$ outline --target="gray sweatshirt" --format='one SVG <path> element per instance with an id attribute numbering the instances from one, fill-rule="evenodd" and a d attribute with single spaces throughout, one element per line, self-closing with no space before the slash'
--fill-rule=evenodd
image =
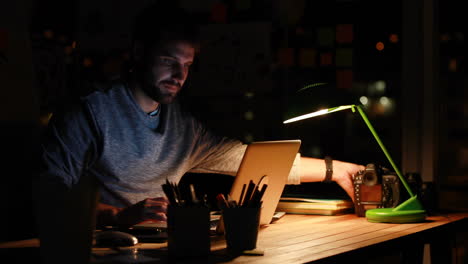
<path id="1" fill-rule="evenodd" d="M 41 173 L 42 180 L 63 184 L 70 187 L 77 183 L 82 174 L 88 174 L 97 178 L 101 187 L 101 202 L 119 207 L 125 207 L 147 198 L 164 196 L 161 186 L 167 179 L 176 183 L 187 171 L 218 173 L 235 175 L 245 150 L 246 145 L 239 141 L 215 135 L 188 113 L 182 110 L 177 102 L 162 106 L 157 116 L 150 116 L 141 109 L 134 99 L 129 89 L 124 84 L 118 84 L 106 91 L 97 91 L 82 99 L 80 104 L 61 114 L 53 114 L 42 148 L 43 169 Z"/>

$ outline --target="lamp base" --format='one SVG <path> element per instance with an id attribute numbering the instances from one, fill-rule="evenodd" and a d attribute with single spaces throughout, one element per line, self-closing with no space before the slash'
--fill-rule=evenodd
<path id="1" fill-rule="evenodd" d="M 366 211 L 366 217 L 369 222 L 382 223 L 410 223 L 421 222 L 425 221 L 426 216 L 426 212 L 418 200 L 416 196 L 410 198 L 398 206 L 394 208 L 385 208 L 371 209 Z"/>

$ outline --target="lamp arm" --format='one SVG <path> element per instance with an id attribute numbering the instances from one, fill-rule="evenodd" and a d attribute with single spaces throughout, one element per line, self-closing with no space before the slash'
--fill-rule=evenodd
<path id="1" fill-rule="evenodd" d="M 373 135 L 376 140 L 384 153 L 391 164 L 393 168 L 399 177 L 404 186 L 411 197 L 415 196 L 411 190 L 409 186 L 391 157 L 383 143 L 380 139 L 378 135 L 367 117 L 365 113 L 359 105 L 356 105 L 352 108 L 356 107 L 358 111 L 364 121 Z M 354 108 L 353 111 L 354 113 Z"/>

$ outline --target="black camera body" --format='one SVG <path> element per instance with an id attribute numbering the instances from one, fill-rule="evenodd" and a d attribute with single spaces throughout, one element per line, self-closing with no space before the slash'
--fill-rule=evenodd
<path id="1" fill-rule="evenodd" d="M 396 173 L 376 164 L 371 163 L 366 166 L 365 170 L 361 170 L 357 174 L 353 175 L 353 181 L 355 201 L 354 202 L 356 215 L 361 217 L 365 216 L 365 212 L 369 209 L 382 208 L 392 208 L 397 206 L 402 201 L 401 196 L 401 183 Z"/>

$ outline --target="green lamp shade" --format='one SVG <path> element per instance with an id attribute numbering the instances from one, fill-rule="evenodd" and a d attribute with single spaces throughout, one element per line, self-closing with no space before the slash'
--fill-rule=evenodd
<path id="1" fill-rule="evenodd" d="M 304 87 L 293 93 L 287 95 L 286 99 L 288 107 L 283 111 L 283 120 L 290 119 L 308 113 L 316 111 L 318 109 L 327 109 L 331 107 L 352 103 L 358 102 L 354 95 L 342 89 L 337 89 L 334 85 L 326 83 L 314 83 Z"/>

